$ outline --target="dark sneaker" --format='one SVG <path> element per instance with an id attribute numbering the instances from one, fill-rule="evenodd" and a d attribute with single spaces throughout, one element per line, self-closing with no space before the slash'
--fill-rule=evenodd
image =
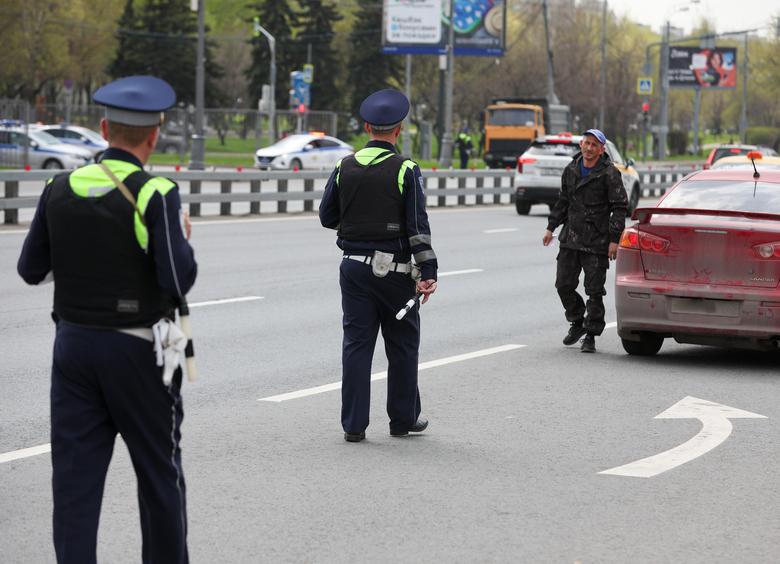
<path id="1" fill-rule="evenodd" d="M 582 338 L 581 352 L 596 353 L 595 340 L 595 336 L 589 333 L 583 340 Z"/>
<path id="2" fill-rule="evenodd" d="M 567 335 L 563 340 L 563 345 L 569 346 L 577 343 L 582 336 L 585 335 L 586 331 L 582 324 L 572 323 L 569 331 Z"/>

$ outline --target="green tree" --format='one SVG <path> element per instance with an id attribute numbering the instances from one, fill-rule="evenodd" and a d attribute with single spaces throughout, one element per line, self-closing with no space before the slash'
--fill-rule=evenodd
<path id="1" fill-rule="evenodd" d="M 312 56 L 311 61 L 314 67 L 314 78 L 311 88 L 312 109 L 321 110 L 338 111 L 341 94 L 336 87 L 336 83 L 343 67 L 340 63 L 340 57 L 333 45 L 334 25 L 344 18 L 332 4 L 323 4 L 322 0 L 298 0 L 303 10 L 300 19 L 301 26 L 299 40 L 300 45 L 306 47 L 307 57 L 310 44 Z M 308 60 L 303 58 L 301 65 Z"/>
<path id="2" fill-rule="evenodd" d="M 352 47 L 348 68 L 348 83 L 352 85 L 348 112 L 358 117 L 360 106 L 365 98 L 376 91 L 389 88 L 398 89 L 403 77 L 405 66 L 403 58 L 395 55 L 384 55 L 381 50 L 382 0 L 361 0 L 361 4 L 357 11 L 350 42 Z"/>
<path id="3" fill-rule="evenodd" d="M 293 10 L 287 0 L 264 0 L 248 6 L 259 19 L 260 24 L 276 41 L 276 55 L 275 59 L 277 72 L 275 95 L 276 107 L 281 109 L 287 107 L 289 100 L 289 73 L 296 70 L 298 46 L 293 37 L 293 30 L 298 24 L 299 13 Z M 252 62 L 245 74 L 249 81 L 248 90 L 252 107 L 257 107 L 257 102 L 262 96 L 262 84 L 270 84 L 270 50 L 268 41 L 264 34 L 252 38 Z"/>
<path id="4" fill-rule="evenodd" d="M 132 0 L 128 0 L 123 16 L 120 20 L 119 45 L 115 58 L 109 67 L 109 73 L 114 79 L 131 75 L 152 75 L 167 81 L 175 90 L 178 101 L 186 104 L 195 102 L 197 46 L 197 14 L 190 9 L 188 0 L 148 0 L 141 10 L 135 12 Z M 219 107 L 226 102 L 215 81 L 222 76 L 222 70 L 215 62 L 212 54 L 213 44 L 207 40 L 205 54 L 205 104 L 209 107 Z"/>

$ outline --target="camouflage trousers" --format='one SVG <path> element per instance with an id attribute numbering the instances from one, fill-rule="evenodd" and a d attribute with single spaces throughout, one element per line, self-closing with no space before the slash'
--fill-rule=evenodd
<path id="1" fill-rule="evenodd" d="M 605 326 L 605 310 L 602 297 L 606 295 L 605 285 L 607 270 L 609 266 L 608 256 L 595 254 L 566 248 L 560 248 L 557 260 L 557 267 L 556 288 L 565 310 L 566 318 L 570 323 L 581 323 L 588 332 L 594 335 L 601 335 Z M 588 297 L 587 304 L 577 290 L 581 271 L 584 272 L 584 290 Z"/>

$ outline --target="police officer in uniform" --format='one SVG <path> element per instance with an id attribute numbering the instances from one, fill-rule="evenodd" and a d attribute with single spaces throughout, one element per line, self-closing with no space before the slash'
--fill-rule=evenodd
<path id="1" fill-rule="evenodd" d="M 142 560 L 145 564 L 180 564 L 188 562 L 185 490 L 179 443 L 183 415 L 180 391 L 182 372 L 177 362 L 162 362 L 173 339 L 181 344 L 182 333 L 167 320 L 174 319 L 176 303 L 193 286 L 198 269 L 188 240 L 190 224 L 181 207 L 177 184 L 142 170 L 155 146 L 163 111 L 175 105 L 175 92 L 165 81 L 145 75 L 121 79 L 96 91 L 94 101 L 107 107 L 100 126 L 109 145 L 100 162 L 54 177 L 44 188 L 18 263 L 18 272 L 29 285 L 54 280 L 54 318 L 56 326 L 51 389 L 51 435 L 53 478 L 53 537 L 58 564 L 95 564 L 97 531 L 105 478 L 118 432 L 127 445 L 137 477 L 143 545 Z"/>
<path id="2" fill-rule="evenodd" d="M 456 141 L 459 152 L 461 169 L 466 169 L 468 166 L 468 161 L 469 157 L 473 152 L 474 148 L 471 136 L 469 134 L 469 126 L 464 126 Z"/>
<path id="3" fill-rule="evenodd" d="M 615 259 L 627 212 L 628 200 L 620 173 L 606 152 L 606 139 L 603 133 L 595 128 L 584 132 L 580 144 L 581 150 L 564 170 L 558 201 L 550 213 L 543 241 L 545 247 L 552 241 L 554 229 L 563 224 L 559 239 L 560 248 L 557 260 L 556 288 L 565 310 L 566 318 L 571 324 L 568 334 L 563 338 L 563 345 L 573 345 L 584 335 L 581 346 L 581 352 L 595 353 L 595 337 L 601 335 L 605 327 L 603 297 L 606 293 L 605 284 L 609 261 Z M 587 304 L 577 290 L 580 272 L 584 272 L 584 290 L 588 297 Z"/>
<path id="4" fill-rule="evenodd" d="M 329 178 L 319 210 L 322 226 L 338 230 L 337 245 L 345 252 L 340 267 L 343 319 L 342 424 L 346 441 L 358 442 L 364 439 L 369 420 L 371 364 L 378 332 L 381 327 L 388 359 L 387 408 L 391 436 L 405 436 L 412 432 L 422 432 L 427 426 L 427 420 L 420 417 L 421 409 L 418 385 L 418 354 L 420 334 L 419 302 L 400 321 L 395 315 L 419 291 L 424 304 L 436 288 L 437 260 L 432 247 L 421 172 L 415 163 L 398 155 L 394 147 L 410 106 L 408 99 L 396 90 L 382 90 L 367 97 L 359 110 L 371 139 L 362 150 L 341 160 Z"/>

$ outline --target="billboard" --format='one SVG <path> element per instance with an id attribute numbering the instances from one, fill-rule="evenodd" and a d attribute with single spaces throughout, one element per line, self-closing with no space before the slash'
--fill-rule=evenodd
<path id="1" fill-rule="evenodd" d="M 444 55 L 447 51 L 450 24 L 449 9 L 450 0 L 384 0 L 383 7 L 382 50 L 383 54 L 425 54 Z M 505 41 L 504 23 L 506 14 L 506 2 L 502 0 L 454 0 L 454 55 L 495 56 L 503 56 Z"/>
<path id="2" fill-rule="evenodd" d="M 737 67 L 736 48 L 730 47 L 703 49 L 696 47 L 683 47 L 671 46 L 669 51 L 668 72 L 668 83 L 670 88 L 703 88 L 736 89 Z"/>

